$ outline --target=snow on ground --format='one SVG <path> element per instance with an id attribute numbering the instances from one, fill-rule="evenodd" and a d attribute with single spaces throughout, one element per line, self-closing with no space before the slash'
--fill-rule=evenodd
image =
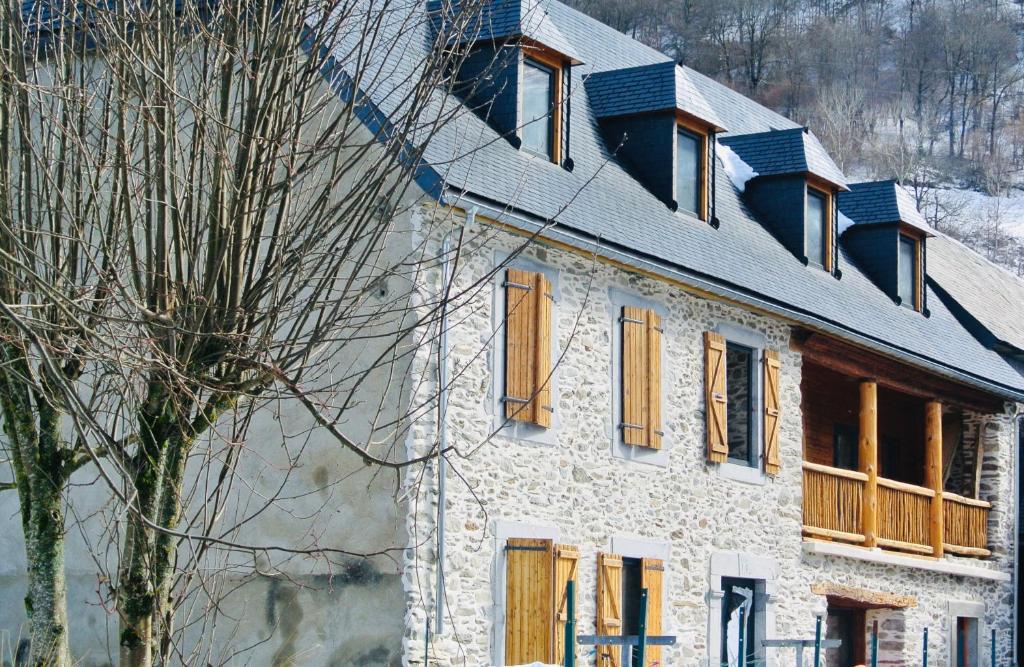
<path id="1" fill-rule="evenodd" d="M 977 191 L 949 188 L 938 188 L 933 192 L 939 203 L 951 212 L 952 217 L 958 220 L 968 228 L 996 228 L 1009 235 L 1024 239 L 1024 193 L 1016 190 L 1005 196 L 991 196 Z M 923 207 L 927 209 L 935 204 L 927 197 Z M 931 211 L 926 210 L 925 213 L 928 218 Z"/>

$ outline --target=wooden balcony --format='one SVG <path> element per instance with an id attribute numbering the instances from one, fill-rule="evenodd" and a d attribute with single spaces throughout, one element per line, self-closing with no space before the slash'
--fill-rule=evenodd
<path id="1" fill-rule="evenodd" d="M 869 490 L 869 476 L 865 473 L 803 462 L 803 530 L 805 535 L 856 544 L 865 544 L 865 497 Z M 931 541 L 933 514 L 935 492 L 931 489 L 878 477 L 875 491 L 877 500 L 877 534 L 874 541 L 878 547 L 926 555 L 935 554 Z M 943 492 L 940 516 L 933 519 L 942 522 L 943 548 L 953 554 L 981 557 L 990 555 L 987 542 L 987 526 L 990 503 Z"/>

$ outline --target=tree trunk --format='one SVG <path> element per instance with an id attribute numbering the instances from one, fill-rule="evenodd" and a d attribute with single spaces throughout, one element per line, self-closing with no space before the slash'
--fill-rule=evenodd
<path id="1" fill-rule="evenodd" d="M 66 586 L 64 570 L 64 545 L 62 500 L 59 486 L 49 483 L 37 484 L 31 508 L 30 531 L 26 538 L 29 587 L 25 602 L 30 622 L 30 634 L 31 644 L 29 665 L 41 667 L 64 667 L 69 664 L 66 601 Z M 38 475 L 36 482 L 42 481 Z"/>

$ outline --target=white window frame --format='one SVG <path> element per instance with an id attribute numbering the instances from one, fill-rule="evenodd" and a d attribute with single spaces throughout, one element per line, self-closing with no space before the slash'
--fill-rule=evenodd
<path id="1" fill-rule="evenodd" d="M 752 444 L 757 450 L 757 466 L 742 465 L 728 460 L 717 465 L 719 478 L 755 485 L 764 485 L 768 482 L 765 470 L 764 441 L 763 433 L 764 425 L 763 387 L 764 377 L 763 367 L 767 340 L 764 335 L 744 327 L 728 323 L 722 323 L 715 327 L 714 331 L 725 338 L 727 344 L 731 342 L 749 348 L 753 351 L 751 393 L 751 434 Z"/>
<path id="2" fill-rule="evenodd" d="M 709 667 L 718 667 L 721 663 L 721 644 L 722 640 L 721 625 L 722 605 L 724 597 L 722 578 L 742 578 L 763 581 L 762 599 L 764 603 L 761 632 L 764 638 L 776 637 L 775 600 L 777 588 L 778 565 L 774 559 L 745 552 L 712 552 L 709 565 L 709 590 L 707 598 L 709 612 L 707 637 L 708 663 Z M 765 664 L 773 664 L 773 649 L 765 648 Z"/>
<path id="3" fill-rule="evenodd" d="M 667 425 L 666 387 L 670 386 L 666 376 L 669 368 L 666 358 L 668 310 L 665 306 L 652 299 L 611 287 L 609 294 L 608 308 L 611 325 L 611 336 L 610 373 L 612 385 L 611 423 L 608 424 L 612 455 L 616 458 L 667 468 L 669 462 L 669 452 L 672 448 L 672 442 Z M 662 370 L 660 403 L 661 409 L 663 435 L 661 449 L 625 444 L 621 427 L 622 421 L 622 324 L 620 320 L 623 307 L 636 307 L 654 310 L 661 318 L 663 331 L 661 339 L 660 366 Z"/>
<path id="4" fill-rule="evenodd" d="M 972 618 L 977 621 L 978 641 L 978 666 L 982 667 L 986 662 L 984 658 L 988 641 L 985 622 L 985 604 L 981 602 L 957 600 L 948 601 L 947 625 L 947 664 L 951 667 L 956 667 L 957 618 Z"/>
<path id="5" fill-rule="evenodd" d="M 645 538 L 625 535 L 614 535 L 609 540 L 609 552 L 621 557 L 634 559 L 653 558 L 662 561 L 664 568 L 662 575 L 662 631 L 664 635 L 674 635 L 667 612 L 670 606 L 669 587 L 670 575 L 671 542 L 667 541 L 653 540 Z"/>
<path id="6" fill-rule="evenodd" d="M 492 665 L 505 665 L 506 580 L 507 561 L 505 545 L 510 538 L 548 539 L 556 543 L 560 540 L 560 530 L 555 526 L 504 520 L 495 520 L 493 528 L 494 540 L 494 555 L 490 580 L 492 584 L 492 597 L 493 601 L 491 631 Z"/>
<path id="7" fill-rule="evenodd" d="M 558 368 L 559 356 L 558 333 L 558 308 L 560 301 L 560 270 L 519 255 L 513 259 L 509 253 L 499 252 L 495 254 L 495 274 L 493 278 L 492 331 L 489 359 L 493 381 L 491 387 L 492 431 L 501 435 L 523 441 L 554 446 L 558 444 L 558 432 L 561 421 L 558 397 Z M 551 426 L 547 428 L 526 422 L 505 419 L 505 409 L 502 400 L 505 388 L 506 336 L 504 323 L 506 304 L 506 290 L 504 284 L 508 268 L 543 273 L 550 282 L 553 300 L 551 317 L 550 348 L 552 374 L 550 382 L 551 404 L 553 408 Z"/>

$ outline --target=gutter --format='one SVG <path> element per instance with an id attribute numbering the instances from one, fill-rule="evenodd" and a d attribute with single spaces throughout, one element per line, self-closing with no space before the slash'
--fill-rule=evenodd
<path id="1" fill-rule="evenodd" d="M 543 221 L 527 213 L 500 206 L 471 193 L 456 191 L 453 201 L 463 200 L 473 203 L 473 209 L 485 212 L 487 216 L 500 223 L 506 223 L 547 239 L 582 249 L 591 247 L 595 253 L 617 262 L 666 277 L 726 300 L 751 307 L 860 345 L 864 347 L 1011 401 L 1024 402 L 1024 390 L 1005 386 L 922 357 L 869 336 L 864 335 L 831 321 L 781 303 L 758 296 L 746 290 L 715 280 L 686 268 L 616 248 L 614 245 L 602 243 L 600 239 L 580 232 L 555 221 Z"/>

